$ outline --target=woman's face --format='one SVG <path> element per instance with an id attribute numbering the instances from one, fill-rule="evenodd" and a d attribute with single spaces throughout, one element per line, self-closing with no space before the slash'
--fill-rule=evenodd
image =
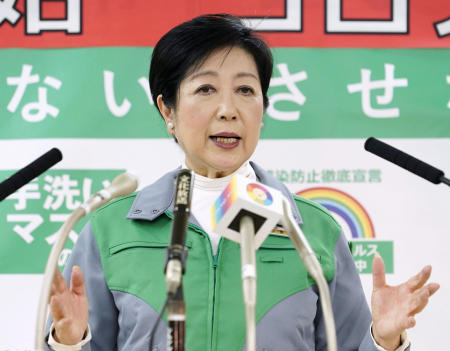
<path id="1" fill-rule="evenodd" d="M 235 171 L 248 159 L 254 151 L 258 141 L 262 122 L 263 108 L 263 99 L 260 82 L 256 65 L 252 56 L 243 49 L 237 47 L 220 49 L 214 52 L 194 71 L 189 73 L 180 84 L 177 105 L 175 109 L 168 109 L 162 101 L 162 97 L 158 96 L 158 106 L 167 122 L 172 121 L 174 128 L 167 130 L 176 137 L 186 156 L 186 165 L 197 173 L 212 178 L 225 176 Z"/>

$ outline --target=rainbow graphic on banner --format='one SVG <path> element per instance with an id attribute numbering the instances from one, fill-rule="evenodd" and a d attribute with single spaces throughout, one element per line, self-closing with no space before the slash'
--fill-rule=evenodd
<path id="1" fill-rule="evenodd" d="M 233 177 L 230 182 L 215 202 L 211 208 L 211 212 L 212 228 L 214 231 L 215 226 L 221 219 L 236 199 L 238 194 L 237 183 L 236 177 Z"/>
<path id="2" fill-rule="evenodd" d="M 336 189 L 325 187 L 317 187 L 298 192 L 297 195 L 298 195 L 316 202 L 328 209 L 329 211 L 338 215 L 346 222 L 350 229 L 352 238 L 375 238 L 374 228 L 371 220 L 368 214 L 361 204 L 356 199 L 344 192 Z"/>

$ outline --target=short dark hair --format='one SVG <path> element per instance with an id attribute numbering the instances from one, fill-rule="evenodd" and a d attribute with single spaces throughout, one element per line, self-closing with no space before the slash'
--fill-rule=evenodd
<path id="1" fill-rule="evenodd" d="M 176 107 L 177 101 L 177 95 L 181 82 L 189 72 L 202 64 L 212 52 L 220 48 L 237 46 L 247 51 L 255 60 L 262 89 L 264 108 L 268 107 L 268 99 L 267 94 L 273 67 L 273 60 L 271 52 L 266 43 L 249 28 L 244 25 L 240 19 L 228 14 L 210 14 L 200 16 L 174 27 L 159 40 L 153 51 L 150 67 L 149 82 L 154 103 L 157 107 L 157 97 L 161 94 L 165 105 L 172 108 Z"/>

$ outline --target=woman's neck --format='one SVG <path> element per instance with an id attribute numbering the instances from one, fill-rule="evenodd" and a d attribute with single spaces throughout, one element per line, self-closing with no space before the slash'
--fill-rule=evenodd
<path id="1" fill-rule="evenodd" d="M 195 174 L 203 177 L 213 179 L 226 177 L 236 173 L 238 170 L 249 166 L 249 161 L 244 162 L 239 168 L 232 170 L 224 170 L 206 169 L 208 168 L 202 169 L 197 169 L 191 165 L 186 162 L 186 160 L 184 160 L 181 167 L 193 170 Z"/>
<path id="2" fill-rule="evenodd" d="M 216 178 L 205 177 L 201 174 L 199 174 L 194 171 L 195 175 L 194 180 L 194 187 L 197 188 L 207 189 L 214 190 L 220 189 L 221 190 L 229 183 L 231 179 L 235 174 L 239 174 L 245 177 L 252 179 L 256 179 L 256 176 L 248 160 L 243 165 L 232 173 L 222 177 Z M 184 161 L 182 164 L 182 168 L 189 168 Z"/>

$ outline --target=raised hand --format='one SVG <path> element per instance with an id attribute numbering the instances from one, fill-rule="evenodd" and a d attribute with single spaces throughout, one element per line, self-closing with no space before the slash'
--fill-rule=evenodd
<path id="1" fill-rule="evenodd" d="M 380 255 L 376 255 L 372 263 L 373 277 L 372 308 L 373 327 L 372 328 L 373 335 L 377 343 L 387 350 L 395 350 L 400 344 L 400 335 L 408 328 L 413 327 L 416 323 L 414 316 L 423 310 L 427 304 L 430 296 L 434 294 L 439 288 L 439 284 L 435 283 L 430 283 L 425 285 L 431 274 L 431 266 L 426 266 L 416 275 L 412 277 L 406 282 L 396 286 L 391 286 L 386 283 L 384 262 Z"/>
<path id="2" fill-rule="evenodd" d="M 58 268 L 56 270 L 51 287 L 50 304 L 50 312 L 53 319 L 55 330 L 54 339 L 61 344 L 72 345 L 79 343 L 82 339 L 84 334 L 87 329 L 88 321 L 88 302 L 85 292 L 84 277 L 82 271 L 78 266 L 74 266 L 72 270 L 70 285 L 70 290 L 67 286 L 66 282 Z"/>

